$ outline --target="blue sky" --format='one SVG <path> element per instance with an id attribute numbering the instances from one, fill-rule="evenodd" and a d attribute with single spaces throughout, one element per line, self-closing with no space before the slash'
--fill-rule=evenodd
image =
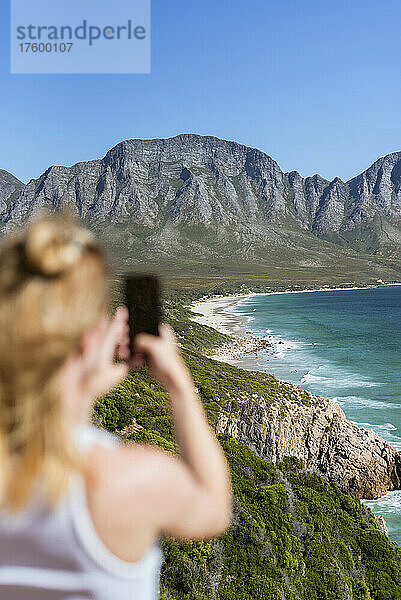
<path id="1" fill-rule="evenodd" d="M 398 1 L 292 0 L 152 0 L 152 73 L 148 75 L 10 75 L 9 70 L 9 17 L 8 0 L 2 0 L 0 10 L 0 39 L 3 47 L 0 56 L 0 166 L 25 181 L 38 176 L 51 164 L 70 164 L 101 157 L 114 145 L 123 139 L 165 137 L 187 132 L 216 136 L 259 148 L 274 158 L 284 171 L 297 170 L 304 176 L 318 173 L 329 179 L 339 176 L 346 180 L 368 167 L 378 157 L 401 149 L 401 84 L 400 69 L 401 47 L 401 5 Z"/>

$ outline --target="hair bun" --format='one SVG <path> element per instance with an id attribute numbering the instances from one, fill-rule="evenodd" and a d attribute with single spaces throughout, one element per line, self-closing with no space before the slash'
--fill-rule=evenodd
<path id="1" fill-rule="evenodd" d="M 83 250 L 93 239 L 91 234 L 68 218 L 58 215 L 46 215 L 34 220 L 29 224 L 25 241 L 25 256 L 28 266 L 40 274 L 46 276 L 60 275 L 70 269 L 80 259 Z"/>

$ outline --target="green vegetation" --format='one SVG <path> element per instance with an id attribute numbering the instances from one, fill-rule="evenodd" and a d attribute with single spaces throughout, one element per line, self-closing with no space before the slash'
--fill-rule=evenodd
<path id="1" fill-rule="evenodd" d="M 169 538 L 161 540 L 165 558 L 162 570 L 161 600 L 401 600 L 401 550 L 381 532 L 371 511 L 352 495 L 344 493 L 334 484 L 304 470 L 300 460 L 289 457 L 277 466 L 260 458 L 248 447 L 226 434 L 219 434 L 219 438 L 231 468 L 234 492 L 234 518 L 231 526 L 222 538 L 195 542 L 187 541 L 179 542 Z M 212 426 L 221 411 L 235 412 L 240 400 L 254 394 L 268 402 L 276 402 L 294 392 L 292 388 L 268 374 L 246 371 L 206 358 L 202 352 L 226 341 L 227 337 L 190 321 L 186 304 L 193 298 L 192 293 L 180 294 L 171 290 L 166 297 L 164 308 L 165 317 L 177 331 L 184 358 L 192 373 Z M 177 451 L 166 397 L 162 389 L 143 370 L 131 373 L 121 385 L 96 405 L 94 420 L 110 431 L 120 430 L 134 422 L 142 428 L 125 434 L 126 439 L 138 443 L 155 444 L 173 452 Z M 310 396 L 306 393 L 300 395 L 299 402 L 310 402 Z"/>

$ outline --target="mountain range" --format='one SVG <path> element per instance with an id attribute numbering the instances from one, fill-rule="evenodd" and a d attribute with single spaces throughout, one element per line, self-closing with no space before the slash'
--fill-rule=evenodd
<path id="1" fill-rule="evenodd" d="M 74 206 L 86 224 L 100 233 L 108 245 L 117 249 L 123 263 L 140 263 L 146 260 L 173 261 L 180 257 L 185 265 L 208 261 L 219 265 L 231 263 L 245 264 L 269 262 L 279 268 L 329 268 L 363 259 L 365 271 L 371 265 L 376 277 L 399 280 L 398 264 L 401 251 L 401 152 L 395 152 L 379 159 L 364 172 L 346 182 L 337 177 L 330 182 L 317 174 L 304 178 L 296 171 L 285 173 L 273 159 L 259 150 L 209 136 L 183 134 L 169 139 L 137 140 L 123 141 L 109 151 L 102 159 L 79 163 L 71 167 L 51 166 L 38 178 L 25 185 L 5 171 L 0 171 L 0 227 L 3 232 L 24 222 L 36 207 L 46 205 L 57 207 L 66 204 Z"/>

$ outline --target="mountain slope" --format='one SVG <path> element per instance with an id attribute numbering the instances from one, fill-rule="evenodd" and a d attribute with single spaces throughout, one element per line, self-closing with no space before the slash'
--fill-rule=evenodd
<path id="1" fill-rule="evenodd" d="M 8 212 L 11 204 L 20 194 L 25 185 L 10 173 L 4 170 L 0 170 L 0 219 L 5 220 L 8 218 Z"/>
<path id="2" fill-rule="evenodd" d="M 319 176 L 303 178 L 295 171 L 284 173 L 276 162 L 261 151 L 213 137 L 184 134 L 169 139 L 133 140 L 122 142 L 110 150 L 102 160 L 79 163 L 71 167 L 52 166 L 38 179 L 29 182 L 18 197 L 13 199 L 9 210 L 1 215 L 3 231 L 23 222 L 37 206 L 48 205 L 56 207 L 66 204 L 73 205 L 89 226 L 101 232 L 110 246 L 117 242 L 124 261 L 138 257 L 169 261 L 184 254 L 187 262 L 205 260 L 228 264 L 231 259 L 244 264 L 267 259 L 278 264 L 317 265 L 331 269 L 329 257 L 340 263 L 356 257 L 355 251 L 398 258 L 401 250 L 401 153 L 394 153 L 377 161 L 365 172 L 346 183 L 337 178 L 330 182 Z"/>

